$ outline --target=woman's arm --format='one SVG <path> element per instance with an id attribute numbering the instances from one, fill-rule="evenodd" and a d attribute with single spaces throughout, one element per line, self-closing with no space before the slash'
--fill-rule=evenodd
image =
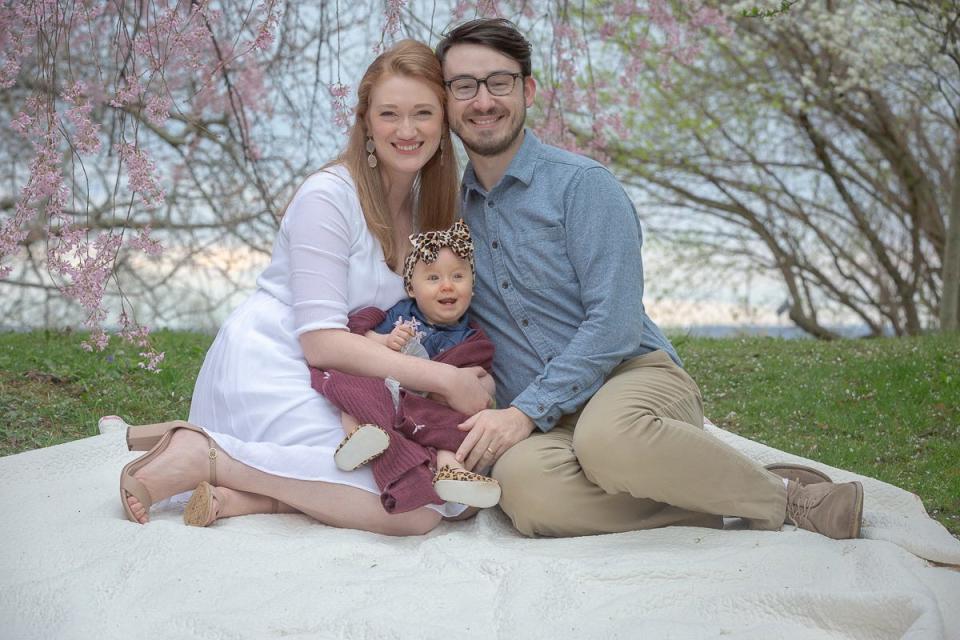
<path id="1" fill-rule="evenodd" d="M 321 329 L 300 334 L 300 343 L 309 365 L 322 369 L 333 369 L 356 375 L 395 379 L 404 387 L 435 393 L 443 398 L 448 406 L 467 415 L 472 415 L 488 406 L 490 394 L 487 388 L 492 380 L 485 382 L 481 379 L 490 377 L 481 367 L 459 368 L 447 364 L 401 354 L 377 342 L 344 330 L 332 329 Z"/>
<path id="2" fill-rule="evenodd" d="M 400 352 L 404 347 L 415 335 L 415 331 L 409 324 L 401 323 L 394 327 L 390 333 L 386 334 L 381 334 L 372 330 L 365 333 L 365 337 L 385 346 L 396 352 Z"/>

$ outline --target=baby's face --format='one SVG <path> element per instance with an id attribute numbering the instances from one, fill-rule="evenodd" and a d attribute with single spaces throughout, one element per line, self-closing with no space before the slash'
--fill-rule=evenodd
<path id="1" fill-rule="evenodd" d="M 473 293 L 473 279 L 469 262 L 460 258 L 448 248 L 444 248 L 439 251 L 437 260 L 429 265 L 420 260 L 414 267 L 407 294 L 415 299 L 420 310 L 432 324 L 455 324 L 469 307 Z"/>

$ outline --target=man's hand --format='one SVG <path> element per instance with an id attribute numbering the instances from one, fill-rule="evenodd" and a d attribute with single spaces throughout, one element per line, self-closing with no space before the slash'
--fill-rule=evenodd
<path id="1" fill-rule="evenodd" d="M 469 470 L 486 467 L 493 464 L 500 456 L 515 444 L 528 437 L 535 428 L 534 422 L 517 408 L 512 406 L 505 409 L 486 409 L 472 416 L 457 427 L 469 432 L 456 453 L 456 458 Z"/>

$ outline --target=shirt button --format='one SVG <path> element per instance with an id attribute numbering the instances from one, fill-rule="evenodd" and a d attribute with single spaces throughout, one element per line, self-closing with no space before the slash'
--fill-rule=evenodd
<path id="1" fill-rule="evenodd" d="M 552 361 L 553 357 L 551 356 L 546 359 L 548 363 Z"/>
<path id="2" fill-rule="evenodd" d="M 538 405 L 538 411 L 542 412 L 546 410 L 545 409 L 544 405 L 540 404 L 542 405 Z"/>
<path id="3" fill-rule="evenodd" d="M 572 388 L 574 392 L 578 392 L 579 390 L 579 386 L 574 384 Z"/>
<path id="4" fill-rule="evenodd" d="M 527 319 L 523 319 L 521 322 L 521 325 L 525 327 L 527 327 L 529 323 Z"/>
<path id="5" fill-rule="evenodd" d="M 493 208 L 495 205 L 495 201 L 493 200 L 488 200 L 487 203 L 488 207 Z"/>
<path id="6" fill-rule="evenodd" d="M 503 281 L 501 284 L 501 285 L 503 289 L 507 289 L 509 288 L 509 284 L 507 281 Z"/>
<path id="7" fill-rule="evenodd" d="M 497 241 L 495 239 L 491 244 L 491 245 L 493 249 L 497 249 L 499 245 Z"/>
<path id="8" fill-rule="evenodd" d="M 551 416 L 552 417 L 548 417 L 547 420 L 548 423 L 553 423 L 555 420 L 555 418 Z"/>

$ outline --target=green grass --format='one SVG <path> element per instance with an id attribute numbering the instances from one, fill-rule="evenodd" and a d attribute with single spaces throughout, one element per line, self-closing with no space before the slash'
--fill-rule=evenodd
<path id="1" fill-rule="evenodd" d="M 920 495 L 929 513 L 945 525 L 954 535 L 960 535 L 960 336 L 926 336 L 921 338 L 850 340 L 827 343 L 808 340 L 780 340 L 769 338 L 718 340 L 675 340 L 688 370 L 697 381 L 705 398 L 705 412 L 718 426 L 773 447 L 889 482 Z"/>
<path id="2" fill-rule="evenodd" d="M 960 336 L 928 336 L 920 338 L 824 342 L 759 338 L 717 340 L 680 337 L 673 339 L 704 394 L 706 415 L 723 428 L 783 450 L 884 480 L 920 495 L 929 513 L 960 537 Z M 87 353 L 78 348 L 82 337 L 69 332 L 0 333 L 0 431 L 0 456 L 96 434 L 96 420 L 103 414 L 117 414 L 134 423 L 186 418 L 194 380 L 212 337 L 175 331 L 154 333 L 157 348 L 167 354 L 159 375 L 139 368 L 137 349 L 115 339 L 104 353 Z"/>
<path id="3" fill-rule="evenodd" d="M 194 380 L 213 337 L 199 334 L 161 331 L 152 334 L 156 348 L 166 354 L 159 374 L 139 368 L 138 347 L 114 338 L 105 351 L 96 354 L 83 351 L 79 346 L 84 336 L 75 333 L 34 331 L 29 333 L 0 333 L 0 413 L 4 418 L 0 423 L 0 455 L 52 445 L 96 434 L 99 416 L 118 414 L 133 423 L 187 418 Z"/>

